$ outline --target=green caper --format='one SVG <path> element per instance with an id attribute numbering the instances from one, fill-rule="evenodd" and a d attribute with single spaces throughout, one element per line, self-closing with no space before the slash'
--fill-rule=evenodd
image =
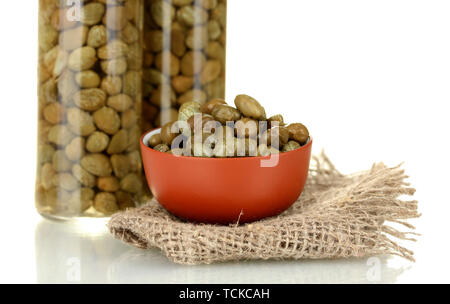
<path id="1" fill-rule="evenodd" d="M 184 149 L 178 148 L 174 148 L 176 149 L 173 149 L 167 152 L 169 154 L 176 156 L 184 156 L 186 151 Z"/>
<path id="2" fill-rule="evenodd" d="M 288 126 L 287 128 L 289 132 L 289 138 L 298 142 L 302 145 L 306 144 L 310 136 L 309 133 L 308 129 L 303 124 L 299 123 L 295 123 Z"/>
<path id="3" fill-rule="evenodd" d="M 278 126 L 285 126 L 284 119 L 282 115 L 280 114 L 272 116 L 268 120 L 269 124 L 269 128 L 276 126 L 274 123 L 278 123 Z"/>
<path id="4" fill-rule="evenodd" d="M 265 110 L 258 101 L 251 97 L 247 95 L 238 95 L 235 100 L 235 104 L 238 110 L 246 117 L 252 118 L 258 120 L 266 120 L 266 112 Z"/>
<path id="5" fill-rule="evenodd" d="M 164 144 L 159 144 L 161 145 L 156 145 L 158 146 L 154 147 L 154 150 L 165 153 L 170 151 L 170 149 L 168 145 Z"/>
<path id="6" fill-rule="evenodd" d="M 278 146 L 281 147 L 289 142 L 289 132 L 287 128 L 285 127 L 275 127 L 266 131 L 263 135 L 262 140 L 266 140 L 267 145 L 272 145 L 276 148 L 276 144 L 278 141 Z"/>
<path id="7" fill-rule="evenodd" d="M 282 152 L 289 152 L 300 148 L 301 146 L 298 142 L 294 141 L 290 141 L 282 147 Z"/>
<path id="8" fill-rule="evenodd" d="M 197 102 L 186 102 L 180 107 L 179 111 L 178 120 L 181 121 L 188 121 L 189 118 L 198 113 L 201 113 L 200 108 L 201 108 L 201 104 Z"/>
<path id="9" fill-rule="evenodd" d="M 161 134 L 156 134 L 152 136 L 149 140 L 148 145 L 153 148 L 162 143 Z"/>
<path id="10" fill-rule="evenodd" d="M 218 105 L 220 106 L 216 106 L 212 112 L 212 117 L 219 122 L 224 125 L 228 122 L 234 122 L 240 119 L 242 117 L 241 116 L 240 112 L 236 109 L 232 107 L 225 105 Z"/>
<path id="11" fill-rule="evenodd" d="M 201 106 L 200 110 L 202 113 L 211 115 L 215 107 L 219 105 L 226 105 L 226 102 L 222 99 L 214 98 L 216 99 L 213 99 Z"/>
<path id="12" fill-rule="evenodd" d="M 181 134 L 178 132 L 174 133 L 172 130 L 172 129 L 176 123 L 177 122 L 170 122 L 163 126 L 161 130 L 161 139 L 163 143 L 170 146 L 175 138 Z"/>
<path id="13" fill-rule="evenodd" d="M 199 124 L 201 121 L 201 127 L 202 131 L 203 129 L 208 122 L 213 121 L 214 121 L 214 119 L 211 115 L 203 114 L 199 114 L 197 113 L 189 118 L 187 121 L 188 124 L 191 130 L 191 132 L 194 132 L 195 130 L 195 124 L 198 120 Z"/>

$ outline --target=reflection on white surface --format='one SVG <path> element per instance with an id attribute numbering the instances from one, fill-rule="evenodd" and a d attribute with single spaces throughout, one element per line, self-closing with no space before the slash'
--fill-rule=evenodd
<path id="1" fill-rule="evenodd" d="M 36 257 L 36 270 L 38 283 L 392 283 L 396 282 L 397 278 L 406 269 L 389 267 L 387 258 L 355 259 L 348 260 L 296 261 L 266 261 L 231 263 L 196 266 L 185 266 L 172 263 L 158 250 L 142 250 L 130 247 L 112 238 L 106 228 L 104 221 L 85 223 L 60 223 L 43 219 L 36 227 L 35 235 Z"/>

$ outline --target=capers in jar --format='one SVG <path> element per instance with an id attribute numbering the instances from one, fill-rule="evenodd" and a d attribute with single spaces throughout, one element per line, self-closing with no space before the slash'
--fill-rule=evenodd
<path id="1" fill-rule="evenodd" d="M 164 112 L 170 108 L 177 110 L 186 103 L 192 102 L 205 103 L 216 98 L 224 98 L 225 94 L 226 22 L 226 0 L 203 1 L 197 0 L 153 0 L 144 2 L 144 21 L 145 32 L 144 36 L 143 77 L 143 86 L 144 108 L 146 104 L 153 106 L 157 111 Z M 163 126 L 170 121 L 162 117 L 154 117 L 146 122 L 158 127 Z M 188 112 L 187 118 L 181 110 L 180 120 L 187 121 L 193 114 Z M 212 109 L 206 112 L 200 111 L 206 114 L 211 114 Z"/>
<path id="2" fill-rule="evenodd" d="M 109 215 L 119 210 L 116 197 L 112 194 L 107 192 L 101 192 L 96 195 L 96 196 L 94 200 L 94 208 L 98 211 L 104 214 Z"/>
<path id="3" fill-rule="evenodd" d="M 71 20 L 67 1 L 46 0 L 39 2 L 38 106 L 39 110 L 38 174 L 36 180 L 36 206 L 39 212 L 48 216 L 67 217 L 103 217 L 130 205 L 129 200 L 138 205 L 146 200 L 145 193 L 135 186 L 143 182 L 143 174 L 139 151 L 139 142 L 144 126 L 152 130 L 159 115 L 166 119 L 165 107 L 157 108 L 143 102 L 143 77 L 144 53 L 142 40 L 144 35 L 143 7 L 145 0 L 94 0 L 79 1 L 79 20 Z M 150 67 L 155 68 L 157 54 L 146 55 L 146 64 L 151 60 Z M 151 118 L 152 122 L 144 124 L 141 120 Z M 173 64 L 179 66 L 180 54 Z M 122 192 L 126 192 L 129 199 L 124 199 Z M 150 92 L 157 88 L 145 87 Z M 147 94 L 144 100 L 151 100 Z M 174 95 L 173 104 L 178 99 Z M 167 78 L 165 83 L 171 83 Z"/>

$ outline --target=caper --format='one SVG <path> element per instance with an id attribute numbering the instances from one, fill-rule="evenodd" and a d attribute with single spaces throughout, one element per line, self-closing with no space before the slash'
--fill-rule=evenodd
<path id="1" fill-rule="evenodd" d="M 271 145 L 275 147 L 276 148 L 281 147 L 288 143 L 289 139 L 289 132 L 287 128 L 285 127 L 275 127 L 266 131 L 263 135 L 262 140 L 265 140 L 267 145 Z"/>
<path id="2" fill-rule="evenodd" d="M 273 127 L 274 126 L 285 126 L 284 119 L 282 115 L 280 114 L 272 116 L 268 120 L 270 125 L 269 128 Z"/>
<path id="3" fill-rule="evenodd" d="M 200 111 L 201 104 L 197 102 L 186 102 L 180 107 L 179 111 L 178 120 L 181 121 L 187 121 L 189 118 L 198 113 L 202 113 Z"/>
<path id="4" fill-rule="evenodd" d="M 161 145 L 156 145 L 158 146 L 154 147 L 154 150 L 165 153 L 170 151 L 170 149 L 168 145 L 164 144 L 159 144 Z"/>
<path id="5" fill-rule="evenodd" d="M 173 149 L 167 152 L 169 154 L 176 156 L 190 156 L 190 152 L 189 154 L 185 152 L 189 152 L 188 151 L 187 149 L 176 148 L 174 149 Z"/>
<path id="6" fill-rule="evenodd" d="M 196 125 L 195 124 L 197 121 L 200 125 L 201 123 L 201 130 L 203 130 L 203 129 L 208 122 L 213 121 L 214 121 L 214 119 L 211 115 L 203 114 L 195 114 L 188 119 L 187 122 L 192 132 L 196 131 L 195 130 Z"/>
<path id="7" fill-rule="evenodd" d="M 235 100 L 235 104 L 238 110 L 246 117 L 252 118 L 258 120 L 266 120 L 266 114 L 265 110 L 257 100 L 247 95 L 238 95 Z"/>
<path id="8" fill-rule="evenodd" d="M 290 141 L 282 147 L 282 152 L 288 152 L 293 151 L 300 148 L 301 146 L 298 142 L 294 141 Z"/>
<path id="9" fill-rule="evenodd" d="M 214 98 L 216 99 L 213 99 L 201 106 L 200 110 L 202 113 L 211 115 L 215 107 L 219 105 L 226 105 L 226 102 L 222 99 Z"/>
<path id="10" fill-rule="evenodd" d="M 298 142 L 302 145 L 306 144 L 310 136 L 309 133 L 308 129 L 303 124 L 299 123 L 295 123 L 288 126 L 287 128 L 289 132 L 289 138 Z"/>
<path id="11" fill-rule="evenodd" d="M 161 134 L 156 134 L 152 136 L 149 140 L 148 145 L 153 148 L 154 147 L 155 147 L 162 143 L 162 141 Z"/>
<path id="12" fill-rule="evenodd" d="M 228 122 L 234 122 L 240 119 L 242 117 L 241 116 L 240 112 L 236 109 L 232 107 L 225 105 L 217 105 L 212 112 L 212 117 L 213 115 L 214 119 L 225 125 Z"/>
<path id="13" fill-rule="evenodd" d="M 162 143 L 163 143 L 170 146 L 175 138 L 181 134 L 178 132 L 173 132 L 172 130 L 176 122 L 170 122 L 163 126 L 163 127 L 161 130 L 161 137 Z"/>

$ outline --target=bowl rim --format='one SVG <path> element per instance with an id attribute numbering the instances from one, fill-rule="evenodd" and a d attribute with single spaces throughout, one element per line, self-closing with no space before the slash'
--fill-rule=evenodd
<path id="1" fill-rule="evenodd" d="M 168 157 L 176 159 L 185 159 L 194 160 L 213 161 L 217 162 L 217 161 L 248 160 L 263 160 L 268 159 L 272 156 L 265 156 L 243 157 L 237 157 L 217 158 L 213 157 L 213 158 L 204 157 L 182 156 L 177 156 L 156 150 L 148 146 L 144 141 L 148 139 L 152 136 L 161 132 L 162 128 L 155 128 L 144 133 L 141 137 L 140 142 L 141 146 L 147 151 Z M 280 158 L 301 151 L 309 149 L 313 143 L 313 138 L 309 137 L 308 143 L 301 147 L 292 151 L 281 153 L 279 155 Z"/>

